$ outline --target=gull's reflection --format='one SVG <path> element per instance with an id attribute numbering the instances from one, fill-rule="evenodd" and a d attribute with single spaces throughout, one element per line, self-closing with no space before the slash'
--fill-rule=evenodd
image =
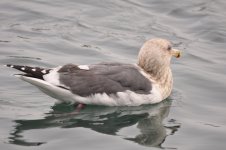
<path id="1" fill-rule="evenodd" d="M 161 147 L 161 145 L 164 141 L 167 136 L 174 133 L 181 126 L 175 125 L 168 127 L 163 124 L 163 119 L 168 116 L 171 104 L 171 100 L 167 100 L 155 105 L 148 105 L 136 107 L 111 107 L 89 106 L 86 107 L 78 113 L 73 112 L 74 108 L 72 106 L 64 104 L 58 104 L 53 107 L 53 111 L 48 114 L 44 119 L 36 120 L 15 120 L 16 125 L 14 130 L 11 134 L 10 143 L 15 144 L 27 146 L 34 146 L 41 145 L 47 142 L 28 142 L 23 139 L 23 132 L 29 130 L 38 129 L 42 129 L 54 127 L 67 128 L 74 128 L 79 127 L 88 128 L 100 133 L 114 135 L 121 137 L 127 140 L 133 141 L 142 145 L 149 146 Z M 123 135 L 120 131 L 129 127 L 137 128 L 133 130 L 137 130 L 140 132 L 134 132 L 136 135 L 127 134 Z"/>

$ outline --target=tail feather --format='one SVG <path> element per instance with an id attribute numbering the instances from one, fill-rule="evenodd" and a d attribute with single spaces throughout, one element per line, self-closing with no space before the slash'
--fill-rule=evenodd
<path id="1" fill-rule="evenodd" d="M 47 74 L 49 73 L 51 69 L 47 69 L 38 67 L 32 67 L 28 66 L 16 65 L 8 64 L 5 66 L 10 67 L 16 69 L 25 73 L 26 73 L 25 76 L 28 76 L 36 78 L 43 79 L 43 75 Z"/>

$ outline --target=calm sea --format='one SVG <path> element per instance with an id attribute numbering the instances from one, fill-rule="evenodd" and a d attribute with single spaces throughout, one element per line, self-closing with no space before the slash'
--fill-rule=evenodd
<path id="1" fill-rule="evenodd" d="M 102 149 L 113 150 L 173 149 L 184 150 L 223 150 L 226 146 L 226 39 L 226 1 L 220 0 L 112 0 L 105 1 L 101 0 L 0 0 L 0 83 L 0 150 L 63 150 L 86 149 L 98 150 Z M 174 76 L 174 87 L 172 95 L 166 100 L 159 104 L 136 107 L 111 107 L 89 106 L 76 115 L 71 114 L 73 107 L 67 104 L 56 104 L 56 100 L 47 96 L 31 85 L 11 76 L 18 71 L 3 67 L 6 63 L 47 67 L 52 67 L 68 63 L 83 64 L 90 64 L 105 61 L 116 61 L 128 63 L 135 63 L 139 49 L 145 40 L 156 37 L 165 38 L 171 40 L 176 48 L 182 50 L 183 54 L 182 59 L 172 59 L 172 68 Z"/>

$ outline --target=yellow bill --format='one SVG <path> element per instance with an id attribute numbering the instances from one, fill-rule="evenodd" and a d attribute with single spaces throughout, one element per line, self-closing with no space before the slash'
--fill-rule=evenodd
<path id="1" fill-rule="evenodd" d="M 176 49 L 172 49 L 171 51 L 171 55 L 177 57 L 175 58 L 179 58 L 181 55 L 181 51 Z"/>

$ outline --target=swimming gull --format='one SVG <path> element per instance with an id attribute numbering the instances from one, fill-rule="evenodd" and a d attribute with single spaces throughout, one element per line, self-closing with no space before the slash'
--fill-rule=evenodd
<path id="1" fill-rule="evenodd" d="M 90 104 L 95 105 L 118 106 L 136 106 L 144 104 L 150 104 L 157 103 L 167 98 L 171 94 L 173 81 L 170 65 L 171 56 L 180 57 L 180 51 L 172 48 L 172 44 L 168 41 L 164 39 L 151 39 L 144 43 L 139 52 L 137 64 L 111 63 L 101 63 L 89 65 L 82 65 L 68 64 L 54 68 L 47 69 L 45 68 L 16 65 L 7 64 L 6 66 L 20 70 L 26 74 L 20 74 L 14 75 L 36 86 L 45 93 L 63 102 L 69 102 L 77 104 Z"/>

